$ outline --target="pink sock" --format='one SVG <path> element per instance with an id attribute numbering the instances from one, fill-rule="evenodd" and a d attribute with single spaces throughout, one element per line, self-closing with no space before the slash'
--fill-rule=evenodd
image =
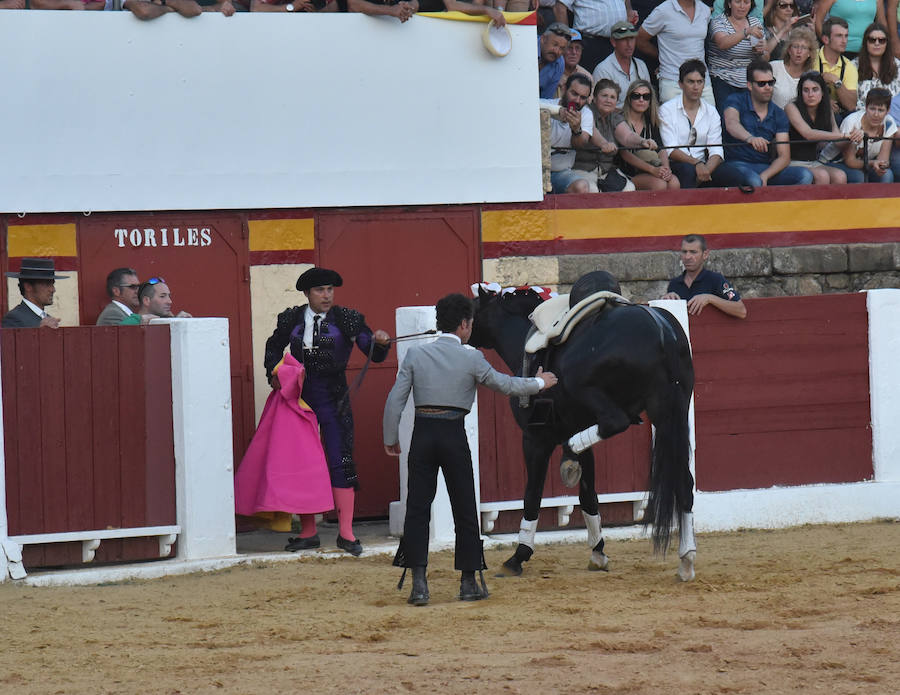
<path id="1" fill-rule="evenodd" d="M 355 492 L 353 488 L 332 488 L 338 519 L 340 536 L 349 541 L 356 540 L 352 527 L 354 508 Z"/>
<path id="2" fill-rule="evenodd" d="M 314 514 L 301 514 L 299 516 L 301 524 L 300 538 L 310 538 L 317 534 L 317 528 L 315 516 Z"/>

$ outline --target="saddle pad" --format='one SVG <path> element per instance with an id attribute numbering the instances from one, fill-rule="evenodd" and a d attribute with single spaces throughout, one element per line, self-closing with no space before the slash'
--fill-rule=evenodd
<path id="1" fill-rule="evenodd" d="M 564 342 L 573 329 L 583 318 L 604 308 L 608 299 L 623 303 L 630 303 L 620 295 L 609 291 L 599 291 L 586 297 L 569 309 L 568 305 L 569 295 L 562 295 L 544 302 L 535 309 L 529 317 L 536 330 L 527 337 L 525 348 L 525 353 L 534 353 L 548 346 L 556 338 L 560 338 L 554 342 L 560 343 Z"/>

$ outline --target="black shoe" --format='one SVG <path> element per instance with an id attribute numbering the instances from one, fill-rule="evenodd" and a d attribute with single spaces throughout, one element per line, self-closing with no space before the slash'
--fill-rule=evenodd
<path id="1" fill-rule="evenodd" d="M 351 541 L 344 538 L 340 535 L 338 535 L 336 544 L 339 549 L 342 549 L 354 556 L 357 557 L 361 555 L 363 551 L 362 545 L 358 539 Z"/>
<path id="2" fill-rule="evenodd" d="M 288 542 L 284 549 L 287 551 L 294 551 L 314 549 L 320 547 L 321 543 L 318 535 L 306 538 L 294 537 L 289 537 Z"/>
<path id="3" fill-rule="evenodd" d="M 412 568 L 413 574 L 413 584 L 411 592 L 407 602 L 412 605 L 417 606 L 423 606 L 428 604 L 430 598 L 426 576 L 426 568 L 423 566 Z"/>
<path id="4" fill-rule="evenodd" d="M 488 593 L 486 587 L 479 586 L 475 579 L 474 572 L 466 572 L 464 571 L 461 578 L 459 600 L 464 601 L 475 601 L 484 599 L 488 597 Z"/>

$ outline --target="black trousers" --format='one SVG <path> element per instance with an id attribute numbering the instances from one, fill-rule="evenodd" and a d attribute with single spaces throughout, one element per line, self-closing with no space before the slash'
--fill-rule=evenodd
<path id="1" fill-rule="evenodd" d="M 408 461 L 408 490 L 403 538 L 401 545 L 406 567 L 427 566 L 431 505 L 436 493 L 438 470 L 442 470 L 447 487 L 454 519 L 456 539 L 455 554 L 455 569 L 466 571 L 485 569 L 476 505 L 472 462 L 464 427 L 464 417 L 450 420 L 416 416 Z"/>

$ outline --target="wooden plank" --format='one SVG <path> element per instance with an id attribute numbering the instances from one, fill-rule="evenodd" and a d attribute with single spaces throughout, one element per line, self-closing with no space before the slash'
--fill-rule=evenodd
<path id="1" fill-rule="evenodd" d="M 122 527 L 121 480 L 119 460 L 120 452 L 119 440 L 120 436 L 119 399 L 122 395 L 119 390 L 119 366 L 117 336 L 118 331 L 97 331 L 92 333 L 92 350 L 91 355 L 93 419 L 93 502 L 94 516 L 92 523 L 93 528 Z M 100 545 L 94 560 L 99 562 L 117 560 L 121 555 L 121 541 L 109 541 Z M 127 423 L 139 427 L 140 423 Z"/>
<path id="2" fill-rule="evenodd" d="M 146 511 L 147 450 L 148 446 L 146 380 L 158 378 L 146 370 L 146 353 L 145 336 L 151 330 L 147 327 L 126 327 L 115 327 L 118 370 L 118 419 L 120 426 L 116 455 L 117 472 L 120 482 L 120 519 L 118 525 L 125 527 L 147 526 Z M 166 374 L 157 377 L 164 380 Z"/>
<path id="3" fill-rule="evenodd" d="M 174 524 L 176 520 L 174 443 L 173 434 L 170 332 L 169 326 L 154 326 L 145 330 L 145 368 L 144 373 L 146 404 L 146 477 L 143 482 L 145 499 L 145 524 L 150 525 Z"/>
<path id="4" fill-rule="evenodd" d="M 42 448 L 41 375 L 38 334 L 41 329 L 14 329 L 16 345 L 16 387 L 14 411 L 16 415 L 15 428 L 5 434 L 16 439 L 18 446 L 18 456 L 16 462 L 19 473 L 18 501 L 19 511 L 19 527 L 10 529 L 11 533 L 20 534 L 45 532 L 43 513 L 43 478 L 40 464 L 42 460 Z"/>
<path id="5" fill-rule="evenodd" d="M 804 404 L 796 406 L 780 406 L 776 409 L 767 406 L 756 408 L 737 409 L 731 408 L 712 408 L 702 411 L 702 436 L 713 434 L 751 433 L 764 431 L 789 433 L 796 430 L 806 430 L 848 428 L 866 428 L 870 423 L 869 401 L 859 401 L 854 403 L 834 404 Z"/>
<path id="6" fill-rule="evenodd" d="M 15 331 L 0 330 L 0 366 L 2 377 L 3 416 L 5 465 L 6 471 L 5 484 L 6 490 L 7 520 L 10 529 L 20 529 L 19 500 L 20 480 L 18 458 L 18 439 L 15 435 L 17 419 L 17 368 Z"/>
<path id="7" fill-rule="evenodd" d="M 788 437 L 776 437 L 768 433 L 725 435 L 715 435 L 704 437 L 701 450 L 698 445 L 697 489 L 709 491 L 827 483 L 856 482 L 873 478 L 871 438 L 867 430 L 856 428 L 794 432 Z"/>
<path id="8" fill-rule="evenodd" d="M 66 363 L 63 376 L 65 391 L 67 466 L 66 475 L 68 494 L 68 530 L 74 531 L 91 529 L 93 525 L 94 511 L 93 484 L 93 411 L 91 379 L 91 331 L 114 331 L 110 328 L 79 327 L 65 329 Z"/>

